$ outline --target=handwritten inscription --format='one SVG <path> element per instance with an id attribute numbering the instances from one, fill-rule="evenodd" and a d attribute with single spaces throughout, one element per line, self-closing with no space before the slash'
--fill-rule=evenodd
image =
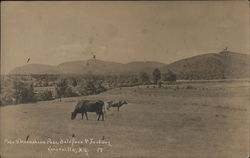
<path id="1" fill-rule="evenodd" d="M 50 153 L 55 152 L 71 152 L 76 154 L 79 153 L 85 153 L 86 156 L 89 156 L 89 152 L 87 148 L 83 148 L 79 147 L 78 148 L 68 147 L 56 147 L 58 146 L 54 147 L 50 146 L 49 145 L 48 150 Z"/>
<path id="2" fill-rule="evenodd" d="M 20 144 L 27 145 L 48 145 L 48 152 L 52 154 L 52 153 L 59 152 L 67 152 L 76 153 L 74 154 L 82 153 L 86 155 L 87 156 L 89 156 L 89 149 L 87 149 L 91 146 L 96 146 L 96 151 L 97 153 L 101 153 L 104 152 L 104 147 L 112 147 L 112 145 L 110 141 L 108 140 L 103 140 L 91 138 L 79 139 L 80 140 L 73 138 L 68 138 L 64 139 L 60 138 L 59 140 L 54 140 L 50 138 L 48 138 L 45 140 L 24 140 L 20 138 L 17 138 L 13 140 L 9 139 L 4 139 L 4 144 L 11 145 L 17 144 L 18 145 L 22 145 Z"/>

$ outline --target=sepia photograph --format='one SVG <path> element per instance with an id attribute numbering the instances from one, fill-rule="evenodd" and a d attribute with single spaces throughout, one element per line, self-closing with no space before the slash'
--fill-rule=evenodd
<path id="1" fill-rule="evenodd" d="M 238 1 L 1 1 L 1 71 L 0 94 L 0 158 L 184 158 L 249 158 L 249 105 L 250 101 L 249 50 L 249 1 Z"/>

